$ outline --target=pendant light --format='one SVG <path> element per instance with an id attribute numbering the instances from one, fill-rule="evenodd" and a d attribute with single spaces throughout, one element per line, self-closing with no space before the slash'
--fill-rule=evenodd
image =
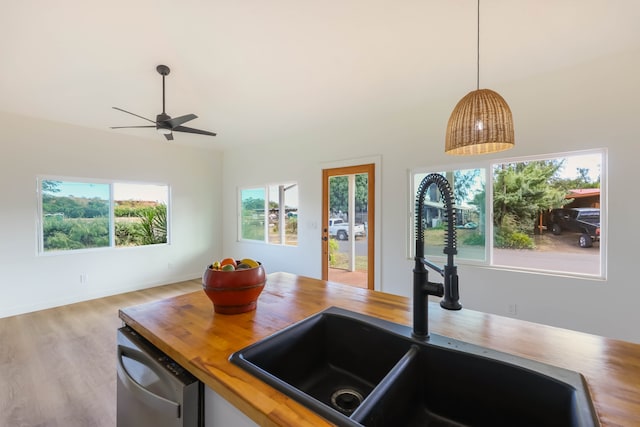
<path id="1" fill-rule="evenodd" d="M 514 128 L 511 110 L 505 100 L 497 93 L 489 89 L 479 89 L 480 0 L 477 0 L 477 89 L 469 93 L 458 102 L 449 119 L 447 127 L 445 143 L 445 153 L 455 155 L 473 155 L 491 153 L 511 149 L 514 145 Z"/>

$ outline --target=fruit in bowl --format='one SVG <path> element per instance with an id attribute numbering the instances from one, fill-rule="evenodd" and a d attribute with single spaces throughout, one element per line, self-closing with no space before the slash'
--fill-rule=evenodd
<path id="1" fill-rule="evenodd" d="M 202 281 L 204 291 L 212 302 L 216 313 L 227 314 L 237 314 L 255 310 L 258 298 L 266 283 L 266 274 L 262 264 L 252 259 L 246 258 L 239 260 L 231 258 L 227 258 L 214 262 L 205 269 Z"/>

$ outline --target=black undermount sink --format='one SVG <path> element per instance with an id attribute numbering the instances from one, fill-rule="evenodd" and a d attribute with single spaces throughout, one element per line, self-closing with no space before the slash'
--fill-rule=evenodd
<path id="1" fill-rule="evenodd" d="M 432 334 L 427 342 L 416 339 L 411 336 L 411 328 L 335 307 L 331 307 L 233 354 L 231 361 L 339 426 L 600 426 L 583 377 L 578 373 Z"/>

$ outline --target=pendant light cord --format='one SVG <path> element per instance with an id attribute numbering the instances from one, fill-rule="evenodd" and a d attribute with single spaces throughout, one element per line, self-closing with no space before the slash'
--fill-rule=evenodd
<path id="1" fill-rule="evenodd" d="M 479 74 L 480 54 L 480 50 L 479 52 L 480 46 L 480 0 L 477 0 L 477 90 L 479 90 Z"/>
<path id="2" fill-rule="evenodd" d="M 162 113 L 165 114 L 165 75 L 162 75 Z"/>

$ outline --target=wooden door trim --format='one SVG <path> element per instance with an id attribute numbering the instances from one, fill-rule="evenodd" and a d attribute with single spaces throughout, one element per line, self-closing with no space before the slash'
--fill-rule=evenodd
<path id="1" fill-rule="evenodd" d="M 328 210 L 329 202 L 328 198 L 329 194 L 328 181 L 330 177 L 336 176 L 367 173 L 368 177 L 367 230 L 367 287 L 373 290 L 375 283 L 375 215 L 375 163 L 366 163 L 368 164 L 323 169 L 322 174 L 322 280 L 328 280 L 328 272 L 329 268 L 328 261 L 328 226 L 329 214 Z"/>

